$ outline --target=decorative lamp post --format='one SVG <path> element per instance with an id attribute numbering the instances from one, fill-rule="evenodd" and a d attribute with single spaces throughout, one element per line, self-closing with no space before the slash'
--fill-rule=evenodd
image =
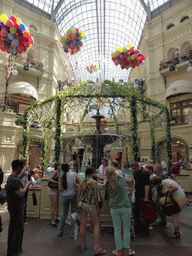
<path id="1" fill-rule="evenodd" d="M 9 83 L 12 75 L 17 76 L 18 74 L 17 68 L 14 66 L 13 66 L 9 63 L 6 67 L 6 78 L 5 76 L 6 81 L 6 85 L 5 96 L 4 103 L 3 112 L 6 112 L 7 110 L 7 97 L 8 99 L 7 92 Z"/>

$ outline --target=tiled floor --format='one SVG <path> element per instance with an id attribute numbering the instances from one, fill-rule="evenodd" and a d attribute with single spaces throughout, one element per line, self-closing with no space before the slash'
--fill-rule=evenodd
<path id="1" fill-rule="evenodd" d="M 44 220 L 29 218 L 28 221 L 28 226 L 25 227 L 25 231 L 23 245 L 23 256 L 78 256 L 76 255 L 88 256 L 93 255 L 93 236 L 87 228 L 87 239 L 88 249 L 83 252 L 80 251 L 81 245 L 80 236 L 77 241 L 69 237 L 69 227 L 67 224 L 65 233 L 63 237 L 57 237 L 56 232 L 57 228 L 51 227 L 49 224 L 49 220 Z M 168 234 L 172 232 L 171 218 L 168 218 L 168 225 L 165 227 L 156 227 L 150 231 L 150 237 L 137 237 L 136 240 L 131 242 L 131 248 L 136 251 L 136 255 L 141 256 L 192 256 L 192 206 L 186 206 L 181 215 L 181 228 L 182 238 L 175 240 L 168 238 Z M 0 256 L 6 256 L 8 221 L 8 216 L 5 208 L 1 207 L 0 212 L 3 216 L 3 231 L 0 235 Z M 100 243 L 103 248 L 107 250 L 107 256 L 112 255 L 112 251 L 115 247 L 113 235 L 108 228 L 105 228 L 100 237 Z M 190 201 L 192 201 L 192 197 L 188 197 Z"/>

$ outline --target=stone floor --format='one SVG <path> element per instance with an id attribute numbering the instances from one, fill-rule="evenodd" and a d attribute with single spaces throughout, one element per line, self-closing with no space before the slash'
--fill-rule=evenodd
<path id="1" fill-rule="evenodd" d="M 87 228 L 87 239 L 88 249 L 83 252 L 80 251 L 81 245 L 80 237 L 76 240 L 69 237 L 69 227 L 67 224 L 65 233 L 63 237 L 57 237 L 56 232 L 57 228 L 51 227 L 48 220 L 43 220 L 32 218 L 28 218 L 28 224 L 25 228 L 25 231 L 23 243 L 23 256 L 78 256 L 76 255 L 88 256 L 93 255 L 93 235 L 89 232 L 89 228 Z M 150 237 L 145 237 L 137 236 L 136 240 L 131 241 L 131 248 L 136 251 L 136 255 L 141 256 L 192 256 L 192 206 L 186 206 L 181 215 L 181 231 L 182 237 L 179 239 L 170 239 L 168 236 L 172 231 L 171 219 L 167 217 L 168 223 L 166 227 L 160 227 L 156 226 L 153 230 L 150 231 Z M 3 219 L 3 231 L 0 235 L 0 256 L 5 256 L 7 247 L 7 234 L 9 217 L 6 209 L 6 205 L 0 207 L 0 213 Z M 104 229 L 100 237 L 100 243 L 103 248 L 107 250 L 107 256 L 112 255 L 112 251 L 115 247 L 113 235 L 110 228 L 104 228 Z M 191 195 L 187 200 L 192 201 Z"/>

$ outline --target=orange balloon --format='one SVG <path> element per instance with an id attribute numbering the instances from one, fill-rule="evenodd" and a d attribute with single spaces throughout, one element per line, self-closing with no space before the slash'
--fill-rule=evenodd
<path id="1" fill-rule="evenodd" d="M 25 31 L 23 35 L 25 38 L 29 38 L 30 34 L 29 32 Z"/>

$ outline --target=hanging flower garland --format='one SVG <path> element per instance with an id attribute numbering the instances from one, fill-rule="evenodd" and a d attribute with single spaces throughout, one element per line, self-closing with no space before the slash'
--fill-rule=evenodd
<path id="1" fill-rule="evenodd" d="M 100 70 L 99 69 L 98 64 L 94 64 L 92 62 L 90 65 L 86 66 L 85 70 L 86 70 L 91 74 L 96 72 Z"/>
<path id="2" fill-rule="evenodd" d="M 85 35 L 84 31 L 79 31 L 79 29 L 74 27 L 75 26 L 71 26 L 69 30 L 63 35 L 65 36 L 61 36 L 60 41 L 63 45 L 64 52 L 69 53 L 69 51 L 71 55 L 78 53 L 83 47 L 83 44 L 82 39 L 86 40 L 88 38 Z"/>
<path id="3" fill-rule="evenodd" d="M 120 65 L 122 69 L 127 69 L 131 67 L 134 68 L 137 66 L 145 64 L 144 63 L 145 57 L 144 55 L 140 53 L 138 49 L 134 50 L 134 46 L 133 48 L 131 44 L 128 44 L 127 47 L 129 48 L 124 47 L 123 49 L 122 47 L 116 48 L 115 53 L 114 51 L 111 55 L 113 61 L 116 66 L 119 65 Z"/>
<path id="4" fill-rule="evenodd" d="M 11 53 L 14 55 L 17 55 L 17 53 L 21 54 L 26 51 L 28 47 L 32 46 L 34 42 L 34 40 L 29 31 L 22 22 L 20 18 L 16 18 L 16 17 L 12 15 L 9 19 L 6 14 L 1 14 L 0 17 L 0 50 L 4 52 Z"/>

